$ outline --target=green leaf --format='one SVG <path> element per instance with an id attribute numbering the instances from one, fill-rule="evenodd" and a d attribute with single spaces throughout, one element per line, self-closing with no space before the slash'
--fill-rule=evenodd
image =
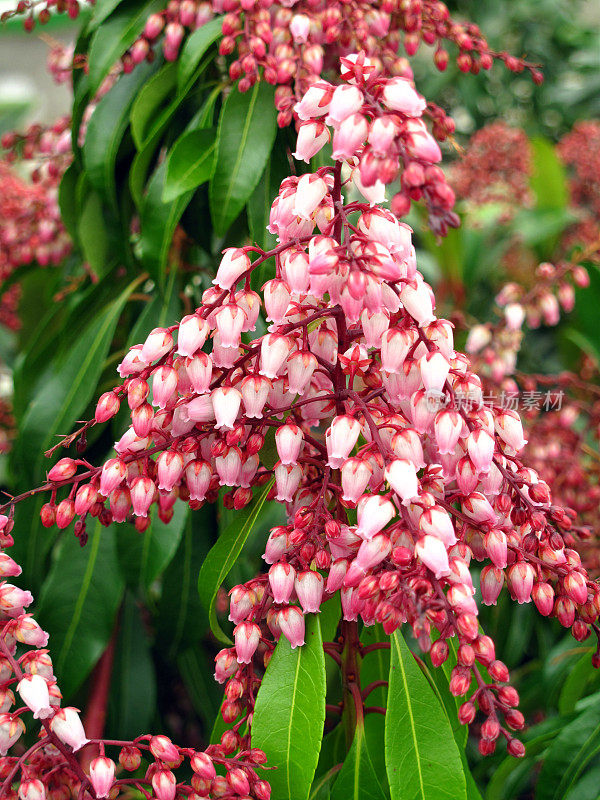
<path id="1" fill-rule="evenodd" d="M 177 659 L 177 665 L 195 713 L 202 719 L 206 729 L 210 730 L 216 715 L 219 713 L 223 691 L 213 678 L 214 664 L 213 654 L 198 647 L 193 647 L 182 652 Z"/>
<path id="2" fill-rule="evenodd" d="M 118 203 L 115 172 L 118 151 L 129 124 L 130 108 L 136 97 L 140 88 L 156 70 L 156 64 L 139 64 L 132 73 L 120 77 L 115 85 L 99 102 L 92 115 L 88 125 L 83 151 L 84 162 L 90 182 L 107 199 L 114 211 L 118 212 Z"/>
<path id="3" fill-rule="evenodd" d="M 386 765 L 392 800 L 464 800 L 467 796 L 465 779 L 459 751 L 449 722 L 439 703 L 438 699 L 420 670 L 400 633 L 396 630 L 391 637 L 391 660 L 385 732 Z"/>
<path id="4" fill-rule="evenodd" d="M 210 128 L 187 131 L 177 140 L 171 149 L 167 160 L 165 181 L 162 198 L 164 203 L 168 203 L 184 193 L 192 191 L 210 179 L 214 164 L 215 140 L 215 130 Z"/>
<path id="5" fill-rule="evenodd" d="M 554 145 L 548 140 L 541 137 L 535 137 L 530 140 L 532 152 L 532 165 L 533 169 L 530 181 L 530 185 L 536 197 L 538 208 L 549 209 L 565 209 L 570 201 L 565 169 L 556 152 Z"/>
<path id="6" fill-rule="evenodd" d="M 600 700 L 596 700 L 594 704 L 568 724 L 563 727 L 546 754 L 537 784 L 535 796 L 537 800 L 563 800 L 576 783 L 582 776 L 583 771 L 589 763 L 600 751 Z"/>
<path id="7" fill-rule="evenodd" d="M 171 562 L 178 548 L 186 522 L 189 509 L 185 503 L 177 502 L 174 507 L 174 516 L 170 523 L 164 524 L 157 515 L 153 516 L 151 523 L 144 533 L 139 533 L 133 525 L 123 526 L 119 534 L 118 547 L 120 565 L 128 585 L 133 589 L 139 588 L 146 594 L 155 580 L 161 575 Z"/>
<path id="8" fill-rule="evenodd" d="M 357 724 L 352 745 L 334 785 L 330 800 L 386 800 L 386 796 L 379 781 L 369 754 L 364 728 L 363 724 Z"/>
<path id="9" fill-rule="evenodd" d="M 87 196 L 77 225 L 78 237 L 85 258 L 96 275 L 102 276 L 105 270 L 109 247 L 108 234 L 104 223 L 102 203 L 100 196 L 92 190 Z"/>
<path id="10" fill-rule="evenodd" d="M 565 715 L 569 714 L 575 710 L 576 703 L 587 692 L 589 683 L 597 683 L 600 678 L 598 670 L 593 667 L 591 661 L 591 648 L 586 648 L 581 657 L 570 670 L 561 691 L 558 706 L 559 713 Z"/>
<path id="11" fill-rule="evenodd" d="M 94 394 L 114 333 L 120 315 L 130 294 L 138 284 L 139 280 L 133 282 L 111 303 L 97 315 L 93 315 L 87 325 L 67 351 L 65 357 L 58 359 L 46 379 L 39 387 L 23 418 L 19 446 L 19 453 L 33 479 L 39 480 L 43 474 L 45 461 L 44 453 L 56 440 L 57 435 L 64 435 L 69 433 L 73 425 Z"/>
<path id="12" fill-rule="evenodd" d="M 115 531 L 112 525 L 104 529 L 98 520 L 93 520 L 87 545 L 82 548 L 76 538 L 69 532 L 63 533 L 56 556 L 41 592 L 37 618 L 41 626 L 50 633 L 54 667 L 62 691 L 66 698 L 70 697 L 85 679 L 106 648 L 114 626 L 115 616 L 123 595 L 124 582 L 119 570 L 115 542 Z"/>
<path id="13" fill-rule="evenodd" d="M 264 488 L 261 494 L 249 508 L 244 509 L 219 537 L 217 543 L 213 546 L 205 560 L 198 576 L 198 591 L 202 604 L 209 616 L 210 626 L 213 633 L 218 640 L 229 645 L 231 641 L 222 630 L 217 619 L 215 607 L 215 600 L 220 587 L 234 565 L 257 521 L 268 494 L 273 484 L 273 478 Z"/>
<path id="14" fill-rule="evenodd" d="M 81 171 L 77 163 L 73 161 L 63 175 L 60 182 L 58 196 L 61 219 L 67 230 L 73 239 L 77 239 L 77 223 L 79 210 L 76 201 L 76 188 L 80 177 Z"/>
<path id="15" fill-rule="evenodd" d="M 137 149 L 141 149 L 148 138 L 149 131 L 155 120 L 158 110 L 166 99 L 171 95 L 175 86 L 177 66 L 173 61 L 166 64 L 146 82 L 135 99 L 131 108 L 130 119 L 132 136 Z"/>
<path id="16" fill-rule="evenodd" d="M 109 15 L 97 29 L 91 40 L 88 57 L 89 73 L 89 83 L 88 92 L 90 96 L 94 95 L 112 68 L 142 32 L 148 18 L 153 13 L 162 9 L 161 0 L 124 0 L 114 12 Z M 137 65 L 132 75 L 143 65 Z"/>
<path id="17" fill-rule="evenodd" d="M 171 202 L 164 202 L 162 198 L 166 171 L 166 166 L 163 162 L 155 171 L 148 185 L 147 194 L 143 199 L 140 213 L 141 231 L 141 247 L 142 261 L 159 286 L 164 286 L 168 257 L 175 229 L 194 192 L 189 191 L 181 195 Z"/>
<path id="18" fill-rule="evenodd" d="M 293 650 L 285 637 L 281 636 L 267 668 L 257 696 L 252 725 L 252 747 L 260 748 L 266 753 L 268 765 L 277 767 L 269 776 L 273 797 L 279 800 L 307 800 L 317 764 L 322 739 L 325 716 L 325 693 L 326 689 L 324 656 L 318 615 L 306 615 L 306 644 Z"/>
<path id="19" fill-rule="evenodd" d="M 222 17 L 219 16 L 214 18 L 199 28 L 190 35 L 185 44 L 178 59 L 177 85 L 179 92 L 183 90 L 191 80 L 202 57 L 211 45 L 221 36 L 222 30 Z"/>
<path id="20" fill-rule="evenodd" d="M 191 646 L 196 646 L 205 632 L 205 618 L 196 587 L 197 576 L 209 547 L 209 538 L 216 526 L 213 507 L 206 507 L 188 514 L 186 525 L 177 551 L 162 579 L 162 594 L 158 610 L 157 629 L 157 638 L 161 645 L 161 651 L 166 658 L 173 660 L 181 652 Z"/>
<path id="21" fill-rule="evenodd" d="M 220 114 L 217 138 L 217 156 L 214 173 L 210 185 L 210 205 L 213 224 L 217 235 L 223 235 L 242 210 L 256 186 L 263 172 L 272 148 L 277 128 L 276 111 L 274 104 L 274 88 L 261 80 L 245 93 L 234 90 L 228 95 Z"/>
<path id="22" fill-rule="evenodd" d="M 132 739 L 149 729 L 155 713 L 156 701 L 156 677 L 150 647 L 149 639 L 140 610 L 133 596 L 127 592 L 120 614 L 115 656 L 110 687 L 107 731 L 109 736 Z"/>

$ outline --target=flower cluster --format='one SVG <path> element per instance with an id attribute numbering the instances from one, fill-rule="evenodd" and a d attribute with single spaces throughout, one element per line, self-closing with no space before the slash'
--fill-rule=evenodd
<path id="1" fill-rule="evenodd" d="M 172 327 L 155 329 L 144 342 L 131 348 L 118 368 L 124 383 L 100 397 L 94 417 L 81 430 L 112 418 L 126 400 L 132 424 L 115 446 L 115 456 L 96 468 L 82 459 L 61 458 L 48 473 L 49 502 L 42 508 L 42 523 L 65 528 L 78 516 L 74 532 L 84 541 L 86 517 L 94 516 L 106 524 L 132 519 L 142 531 L 154 512 L 167 522 L 178 500 L 195 509 L 224 490 L 227 505 L 240 509 L 251 501 L 253 488 L 272 480 L 271 496 L 287 508 L 287 524 L 271 529 L 263 556 L 269 571 L 230 591 L 230 615 L 236 645 L 217 654 L 215 678 L 226 685 L 223 718 L 234 726 L 222 735 L 223 753 L 250 749 L 252 711 L 261 673 L 281 634 L 295 647 L 304 644 L 305 614 L 318 613 L 323 601 L 339 593 L 346 636 L 359 616 L 366 626 L 379 622 L 388 634 L 406 624 L 436 666 L 449 659 L 449 637 L 456 637 L 458 658 L 449 683 L 453 695 L 465 698 L 458 717 L 465 724 L 482 715 L 480 751 L 490 754 L 501 736 L 514 756 L 525 751 L 512 732 L 524 726 L 517 695 L 490 638 L 480 632 L 472 562 L 485 562 L 480 579 L 481 602 L 494 605 L 505 585 L 517 603 L 533 602 L 544 616 L 553 615 L 581 641 L 600 615 L 600 587 L 590 581 L 576 551 L 569 546 L 578 529 L 571 512 L 553 504 L 548 485 L 519 459 L 526 440 L 518 413 L 482 404 L 482 384 L 465 355 L 454 350 L 452 324 L 435 316 L 433 292 L 417 269 L 410 230 L 387 211 L 362 202 L 343 201 L 382 120 L 390 114 L 393 136 L 422 106 L 418 95 L 406 79 L 380 79 L 363 55 L 342 60 L 343 84 L 332 92 L 326 84 L 311 88 L 295 110 L 303 119 L 296 153 L 321 146 L 326 123 L 334 128 L 334 166 L 283 181 L 271 210 L 270 227 L 280 243 L 268 253 L 251 246 L 226 250 L 200 308 Z M 275 262 L 275 277 L 262 286 L 262 297 L 250 288 L 250 274 L 269 258 Z M 246 342 L 263 308 L 269 326 L 266 334 Z M 385 114 L 363 113 L 380 100 Z M 341 162 L 355 159 L 345 182 Z M 278 460 L 272 465 L 269 442 L 273 441 Z M 339 663 L 338 644 L 326 648 Z M 351 132 L 343 123 L 355 114 Z"/>
<path id="2" fill-rule="evenodd" d="M 481 204 L 498 203 L 506 206 L 505 219 L 516 207 L 529 205 L 532 199 L 529 181 L 532 171 L 531 152 L 528 138 L 523 130 L 511 127 L 504 122 L 498 121 L 479 130 L 472 136 L 462 158 L 451 169 L 451 183 L 458 196 L 477 206 Z"/>
<path id="3" fill-rule="evenodd" d="M 573 230 L 568 231 L 568 241 L 593 246 L 597 257 L 600 253 L 600 123 L 596 121 L 578 122 L 570 133 L 564 136 L 558 146 L 558 154 L 571 171 L 570 186 L 571 200 L 573 204 L 581 213 L 582 218 L 578 221 Z"/>

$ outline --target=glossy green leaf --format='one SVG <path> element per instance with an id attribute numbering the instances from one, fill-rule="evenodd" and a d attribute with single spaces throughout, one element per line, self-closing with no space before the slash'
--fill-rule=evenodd
<path id="1" fill-rule="evenodd" d="M 83 157 L 88 177 L 93 186 L 105 197 L 115 212 L 118 208 L 115 172 L 118 151 L 129 124 L 130 109 L 140 89 L 156 69 L 156 64 L 140 64 L 131 74 L 121 76 L 113 88 L 99 102 L 90 119 L 83 148 Z"/>
<path id="2" fill-rule="evenodd" d="M 147 192 L 143 199 L 140 213 L 141 231 L 140 241 L 141 245 L 142 261 L 159 286 L 164 286 L 168 257 L 172 242 L 174 230 L 180 219 L 192 196 L 193 192 L 189 191 L 181 195 L 171 202 L 164 202 L 162 198 L 166 171 L 166 166 L 163 162 L 155 171 L 148 185 Z"/>
<path id="3" fill-rule="evenodd" d="M 89 540 L 83 549 L 70 531 L 63 533 L 56 556 L 41 592 L 37 618 L 41 626 L 50 633 L 54 668 L 63 694 L 67 699 L 80 686 L 104 651 L 112 633 L 116 613 L 122 598 L 124 582 L 119 570 L 115 541 L 116 533 L 112 525 L 106 528 L 94 519 L 88 530 Z"/>
<path id="4" fill-rule="evenodd" d="M 259 496 L 255 499 L 251 506 L 239 513 L 234 520 L 221 534 L 217 542 L 210 551 L 203 564 L 198 577 L 198 591 L 202 604 L 209 616 L 211 630 L 217 639 L 223 643 L 230 644 L 231 640 L 222 630 L 217 619 L 215 607 L 215 600 L 219 589 L 235 563 L 246 541 L 256 525 L 270 489 L 273 484 L 273 478 L 263 489 Z"/>
<path id="5" fill-rule="evenodd" d="M 173 660 L 182 652 L 191 646 L 197 646 L 206 629 L 206 620 L 196 587 L 198 573 L 210 546 L 210 540 L 216 526 L 213 507 L 206 507 L 188 514 L 186 525 L 177 552 L 163 575 L 162 584 L 162 594 L 158 609 L 157 628 L 157 638 L 161 645 L 161 651 L 164 657 Z"/>
<path id="6" fill-rule="evenodd" d="M 76 200 L 76 189 L 80 176 L 81 172 L 77 162 L 72 162 L 63 175 L 60 182 L 58 196 L 61 218 L 62 221 L 72 238 L 76 239 L 77 235 L 77 223 L 79 211 Z"/>
<path id="7" fill-rule="evenodd" d="M 220 114 L 217 138 L 217 154 L 214 173 L 210 185 L 210 206 L 213 223 L 217 235 L 223 235 L 240 213 L 257 185 L 270 155 L 277 128 L 274 100 L 274 88 L 261 80 L 248 92 L 231 91 L 224 104 Z"/>
<path id="8" fill-rule="evenodd" d="M 57 435 L 67 435 L 95 392 L 119 317 L 129 296 L 139 282 L 135 280 L 112 302 L 97 315 L 93 315 L 80 335 L 76 337 L 63 358 L 59 358 L 45 380 L 40 386 L 25 414 L 21 425 L 20 448 L 21 456 L 34 480 L 39 480 L 48 464 L 43 454 L 56 440 Z"/>
<path id="9" fill-rule="evenodd" d="M 568 674 L 560 694 L 558 708 L 560 714 L 566 715 L 574 711 L 577 702 L 586 692 L 589 683 L 597 683 L 600 678 L 598 670 L 593 667 L 591 661 L 591 648 L 584 648 L 584 651 L 579 660 L 573 665 Z"/>
<path id="10" fill-rule="evenodd" d="M 92 190 L 86 197 L 77 226 L 78 238 L 85 258 L 96 275 L 100 276 L 105 272 L 109 250 L 109 240 L 103 217 L 102 201 L 99 195 Z"/>
<path id="11" fill-rule="evenodd" d="M 197 67 L 206 51 L 222 34 L 222 17 L 215 17 L 192 33 L 185 43 L 178 59 L 177 85 L 179 92 L 183 90 L 193 77 Z"/>
<path id="12" fill-rule="evenodd" d="M 467 796 L 465 779 L 459 751 L 449 721 L 436 696 L 417 664 L 400 633 L 396 630 L 391 637 L 391 659 L 385 733 L 385 745 L 386 765 L 392 800 L 465 800 Z"/>
<path id="13" fill-rule="evenodd" d="M 166 168 L 166 175 L 162 198 L 164 202 L 168 203 L 183 194 L 192 191 L 210 179 L 214 164 L 215 142 L 215 130 L 210 128 L 187 131 L 176 141 L 169 153 Z"/>
<path id="14" fill-rule="evenodd" d="M 140 609 L 132 594 L 127 593 L 118 618 L 118 633 L 110 688 L 107 727 L 108 737 L 132 739 L 150 729 L 156 706 L 156 678 L 149 640 Z M 117 535 L 121 535 L 121 529 Z"/>
<path id="15" fill-rule="evenodd" d="M 190 509 L 184 502 L 177 502 L 174 507 L 174 514 L 170 523 L 164 524 L 157 515 L 153 515 L 150 526 L 142 533 L 138 532 L 132 524 L 121 527 L 118 543 L 118 551 L 122 572 L 129 586 L 133 589 L 141 588 L 146 594 L 154 581 L 161 575 L 171 562 L 178 548 Z"/>
<path id="16" fill-rule="evenodd" d="M 536 787 L 536 800 L 563 800 L 567 794 L 581 777 L 591 760 L 600 753 L 600 698 L 596 700 L 585 712 L 580 714 L 571 722 L 563 727 L 546 754 Z"/>
<path id="17" fill-rule="evenodd" d="M 148 18 L 153 13 L 162 9 L 160 0 L 124 0 L 114 12 L 110 14 L 96 30 L 91 40 L 88 57 L 89 73 L 89 83 L 88 92 L 90 96 L 94 95 L 111 69 L 142 32 Z M 143 65 L 138 65 L 132 75 Z"/>
<path id="18" fill-rule="evenodd" d="M 273 796 L 279 800 L 307 800 L 317 764 L 322 740 L 325 715 L 325 693 L 326 689 L 324 656 L 318 615 L 307 615 L 306 620 L 306 644 L 293 650 L 285 637 L 281 636 L 265 673 L 257 696 L 252 725 L 252 745 L 266 752 L 268 765 L 277 767 L 268 777 Z"/>
<path id="19" fill-rule="evenodd" d="M 132 105 L 130 114 L 131 132 L 136 148 L 139 150 L 147 140 L 149 133 L 156 118 L 157 113 L 164 101 L 172 95 L 176 82 L 176 72 L 177 68 L 175 62 L 170 62 L 163 65 L 144 85 L 139 92 Z"/>
<path id="20" fill-rule="evenodd" d="M 357 725 L 352 745 L 333 787 L 331 794 L 331 800 L 386 800 L 386 796 L 378 779 L 369 752 L 363 725 Z"/>
<path id="21" fill-rule="evenodd" d="M 535 137 L 530 140 L 530 145 L 532 153 L 532 165 L 533 169 L 530 181 L 531 188 L 535 194 L 538 208 L 565 209 L 569 202 L 569 192 L 567 183 L 565 167 L 558 157 L 555 147 L 552 142 L 541 137 Z"/>

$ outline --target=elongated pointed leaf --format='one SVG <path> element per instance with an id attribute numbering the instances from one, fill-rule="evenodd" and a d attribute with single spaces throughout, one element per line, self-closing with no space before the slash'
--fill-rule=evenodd
<path id="1" fill-rule="evenodd" d="M 279 800 L 307 800 L 317 765 L 323 732 L 326 688 L 324 655 L 318 615 L 308 615 L 306 619 L 306 644 L 293 650 L 285 637 L 281 637 L 265 673 L 257 697 L 252 726 L 252 746 L 260 748 L 266 753 L 269 765 L 278 767 L 268 775 L 273 797 Z"/>
<path id="2" fill-rule="evenodd" d="M 192 33 L 187 40 L 178 59 L 178 69 L 177 80 L 178 90 L 181 91 L 186 87 L 192 78 L 201 59 L 204 54 L 208 49 L 222 34 L 222 17 L 215 17 Z"/>
<path id="3" fill-rule="evenodd" d="M 121 529 L 118 541 L 119 558 L 123 574 L 129 586 L 133 589 L 139 588 L 146 594 L 151 585 L 162 572 L 168 567 L 178 548 L 186 522 L 189 510 L 186 504 L 179 502 L 174 506 L 174 516 L 169 524 L 163 523 L 157 515 L 152 517 L 150 525 L 143 533 L 139 533 L 132 524 Z"/>
<path id="4" fill-rule="evenodd" d="M 202 604 L 208 613 L 211 629 L 216 638 L 226 644 L 230 644 L 231 640 L 222 630 L 217 620 L 215 608 L 215 601 L 218 590 L 234 565 L 257 521 L 273 482 L 271 480 L 249 508 L 244 510 L 227 528 L 220 536 L 217 542 L 210 551 L 203 564 L 198 577 L 198 591 Z"/>
<path id="5" fill-rule="evenodd" d="M 162 199 L 166 203 L 185 193 L 195 189 L 210 179 L 214 164 L 215 141 L 216 131 L 212 128 L 187 131 L 175 143 L 170 151 L 166 168 L 166 176 Z"/>
<path id="6" fill-rule="evenodd" d="M 138 94 L 131 108 L 130 119 L 132 136 L 137 149 L 139 150 L 147 140 L 149 132 L 153 125 L 159 109 L 166 99 L 171 96 L 176 82 L 176 66 L 172 61 L 164 65 L 146 82 Z"/>
<path id="7" fill-rule="evenodd" d="M 88 91 L 90 96 L 94 95 L 111 69 L 118 61 L 128 48 L 143 31 L 147 18 L 153 13 L 161 9 L 160 0 L 125 0 L 96 30 L 90 44 L 88 60 L 89 68 L 89 82 Z"/>
<path id="8" fill-rule="evenodd" d="M 391 637 L 391 659 L 385 734 L 386 766 L 392 800 L 467 800 L 466 783 L 459 751 L 448 719 L 435 694 L 420 670 L 400 633 L 396 630 Z"/>
<path id="9" fill-rule="evenodd" d="M 210 206 L 213 223 L 217 235 L 223 235 L 241 212 L 259 181 L 271 152 L 277 128 L 274 100 L 274 88 L 261 80 L 250 90 L 243 94 L 234 90 L 228 96 L 220 113 L 217 141 L 217 154 L 214 173 L 210 185 Z"/>
<path id="10" fill-rule="evenodd" d="M 363 725 L 357 725 L 352 746 L 346 757 L 342 768 L 335 782 L 331 796 L 331 800 L 387 800 L 377 776 L 369 753 Z"/>
<path id="11" fill-rule="evenodd" d="M 40 624 L 50 635 L 54 667 L 63 694 L 67 699 L 80 686 L 104 651 L 112 633 L 116 613 L 122 598 L 124 582 L 119 570 L 115 541 L 115 531 L 112 526 L 105 528 L 97 520 L 93 520 L 87 545 L 83 549 L 71 532 L 64 532 L 56 558 L 41 591 L 39 609 L 37 617 Z"/>
<path id="12" fill-rule="evenodd" d="M 150 647 L 150 641 L 137 603 L 132 594 L 127 593 L 118 620 L 119 629 L 110 688 L 107 728 L 107 736 L 122 737 L 132 739 L 150 728 L 155 711 L 156 701 L 156 677 Z"/>
<path id="13" fill-rule="evenodd" d="M 592 759 L 600 753 L 600 698 L 588 709 L 562 728 L 546 755 L 536 788 L 536 800 L 563 800 L 579 780 Z"/>
<path id="14" fill-rule="evenodd" d="M 40 386 L 22 421 L 19 448 L 24 462 L 27 466 L 33 481 L 40 480 L 47 462 L 43 452 L 55 443 L 57 434 L 67 434 L 93 395 L 103 368 L 103 363 L 108 353 L 118 319 L 129 296 L 139 281 L 134 281 L 111 303 L 97 316 L 92 318 L 87 326 L 75 340 L 66 357 L 58 362 L 46 381 Z"/>
<path id="15" fill-rule="evenodd" d="M 162 198 L 166 171 L 166 166 L 163 162 L 155 171 L 148 185 L 146 196 L 143 198 L 140 217 L 141 225 L 141 239 L 142 261 L 159 286 L 164 287 L 169 251 L 172 243 L 173 233 L 194 192 L 189 191 L 184 193 L 171 202 L 164 202 Z"/>
<path id="16" fill-rule="evenodd" d="M 83 148 L 84 161 L 88 177 L 93 186 L 101 193 L 116 212 L 118 208 L 115 171 L 118 151 L 129 124 L 130 109 L 140 88 L 156 70 L 156 64 L 140 64 L 131 74 L 121 76 L 115 85 L 99 102 L 90 119 Z"/>

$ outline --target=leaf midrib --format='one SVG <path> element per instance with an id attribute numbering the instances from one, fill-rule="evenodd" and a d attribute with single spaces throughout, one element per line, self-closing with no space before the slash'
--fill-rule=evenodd
<path id="1" fill-rule="evenodd" d="M 410 728 L 413 741 L 420 788 L 421 786 L 421 796 L 425 799 L 425 794 L 420 755 L 418 749 L 414 718 L 411 705 L 407 679 L 403 661 L 403 657 L 397 642 L 397 634 L 394 634 L 394 642 L 398 658 L 398 665 L 401 671 L 406 701 L 406 705 L 410 719 Z"/>
<path id="2" fill-rule="evenodd" d="M 245 120 L 237 156 L 236 161 L 230 175 L 230 179 L 228 184 L 228 188 L 222 208 L 226 209 L 229 204 L 234 185 L 237 179 L 237 175 L 241 164 L 242 154 L 245 149 L 247 139 L 250 125 L 252 121 L 253 111 L 257 101 L 260 83 L 256 82 L 253 93 Z M 233 93 L 230 97 L 234 96 Z"/>

